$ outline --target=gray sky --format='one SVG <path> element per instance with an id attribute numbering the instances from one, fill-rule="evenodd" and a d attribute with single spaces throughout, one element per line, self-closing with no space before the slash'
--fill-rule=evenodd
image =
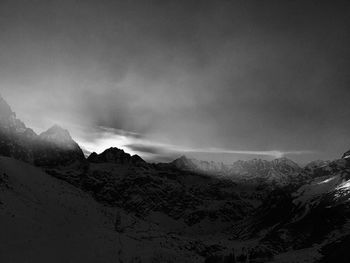
<path id="1" fill-rule="evenodd" d="M 288 157 L 301 162 L 317 159 L 334 159 L 350 148 L 350 73 L 350 3 L 346 1 L 117 1 L 32 1 L 0 0 L 0 91 L 22 120 L 39 132 L 56 123 L 68 128 L 76 140 L 86 149 L 100 151 L 106 147 L 117 146 L 147 158 L 162 160 L 169 157 L 169 152 L 184 152 L 199 158 L 229 161 L 239 158 L 277 157 L 286 152 Z"/>

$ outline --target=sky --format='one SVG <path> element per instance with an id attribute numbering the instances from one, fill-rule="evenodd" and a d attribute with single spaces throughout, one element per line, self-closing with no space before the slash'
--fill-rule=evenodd
<path id="1" fill-rule="evenodd" d="M 58 1 L 0 0 L 0 93 L 24 122 L 39 133 L 56 123 L 70 130 L 74 139 L 88 152 L 95 151 L 100 152 L 111 146 L 118 147 L 149 160 L 160 161 L 169 160 L 182 153 L 201 159 L 228 162 L 240 159 L 288 157 L 302 163 L 317 159 L 334 159 L 350 148 L 350 48 L 350 3 L 346 1 L 219 1 L 172 1 L 160 0 L 128 1 L 84 0 Z"/>

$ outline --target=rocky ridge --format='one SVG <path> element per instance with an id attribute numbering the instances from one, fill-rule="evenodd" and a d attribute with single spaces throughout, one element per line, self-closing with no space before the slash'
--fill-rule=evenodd
<path id="1" fill-rule="evenodd" d="M 260 160 L 240 161 L 230 164 L 200 161 L 183 156 L 171 163 L 163 164 L 149 164 L 136 155 L 132 156 L 117 148 L 110 148 L 100 154 L 92 153 L 86 160 L 79 146 L 71 137 L 68 131 L 56 126 L 38 135 L 19 120 L 6 102 L 0 97 L 0 154 L 44 167 L 49 174 L 73 185 L 92 195 L 100 204 L 121 211 L 136 222 L 147 222 L 147 229 L 143 229 L 141 235 L 130 225 L 128 230 L 120 230 L 119 225 L 115 227 L 116 231 L 134 231 L 135 239 L 153 240 L 158 236 L 174 237 L 170 244 L 177 249 L 181 244 L 181 251 L 195 253 L 200 258 L 206 257 L 206 262 L 248 261 L 253 262 L 268 262 L 283 255 L 294 255 L 302 251 L 307 251 L 302 260 L 329 262 L 340 262 L 337 254 L 349 245 L 350 235 L 350 166 L 349 151 L 343 154 L 342 158 L 331 162 L 317 161 L 312 162 L 303 168 L 287 158 L 280 158 L 272 161 Z M 0 188 L 4 191 L 10 191 L 12 182 L 7 175 L 0 175 Z M 345 255 L 345 261 L 350 259 Z"/>
<path id="2" fill-rule="evenodd" d="M 64 165 L 77 161 L 81 162 L 85 160 L 84 155 L 78 144 L 72 139 L 68 131 L 63 129 L 56 125 L 55 125 L 46 131 L 38 135 L 31 129 L 26 127 L 26 126 L 23 122 L 16 118 L 16 115 L 4 99 L 0 96 L 0 151 L 1 155 L 11 157 L 41 166 Z"/>

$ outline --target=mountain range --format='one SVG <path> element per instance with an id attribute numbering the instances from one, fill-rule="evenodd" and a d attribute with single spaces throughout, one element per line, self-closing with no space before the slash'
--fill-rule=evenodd
<path id="1" fill-rule="evenodd" d="M 182 156 L 169 163 L 148 163 L 137 155 L 131 155 L 118 148 L 112 147 L 99 154 L 93 152 L 86 159 L 80 147 L 72 138 L 68 131 L 56 125 L 41 134 L 37 134 L 20 121 L 5 100 L 0 97 L 0 178 L 0 229 L 6 236 L 2 235 L 0 249 L 0 262 L 110 262 L 114 261 L 125 262 L 252 262 L 350 262 L 350 256 L 345 252 L 350 240 L 350 158 L 350 151 L 343 154 L 342 158 L 332 161 L 314 161 L 303 167 L 285 157 L 270 161 L 258 159 L 234 162 L 230 164 L 202 161 Z"/>

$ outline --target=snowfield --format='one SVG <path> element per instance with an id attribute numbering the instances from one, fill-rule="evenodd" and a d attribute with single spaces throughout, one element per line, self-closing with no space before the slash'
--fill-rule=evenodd
<path id="1" fill-rule="evenodd" d="M 0 227 L 1 231 L 0 240 L 0 262 L 111 262 L 116 259 L 119 248 L 118 233 L 113 230 L 114 211 L 102 206 L 94 201 L 90 196 L 69 184 L 51 177 L 39 169 L 23 162 L 0 156 L 0 173 L 8 177 L 7 187 L 3 186 L 0 191 Z"/>
<path id="2" fill-rule="evenodd" d="M 135 219 L 114 208 L 110 208 L 97 203 L 90 195 L 67 183 L 52 177 L 38 168 L 17 160 L 5 157 L 0 157 L 0 233 L 0 262 L 18 263 L 23 262 L 33 263 L 62 262 L 166 262 L 203 262 L 202 258 L 187 252 L 182 252 L 176 248 L 172 249 L 162 248 L 162 244 L 168 243 L 168 247 L 174 246 L 172 240 L 176 240 L 176 236 L 168 236 L 155 230 L 149 231 L 152 226 L 148 223 L 138 220 L 135 225 Z M 122 217 L 121 228 L 134 227 L 126 233 L 115 232 L 115 220 L 117 212 Z"/>

